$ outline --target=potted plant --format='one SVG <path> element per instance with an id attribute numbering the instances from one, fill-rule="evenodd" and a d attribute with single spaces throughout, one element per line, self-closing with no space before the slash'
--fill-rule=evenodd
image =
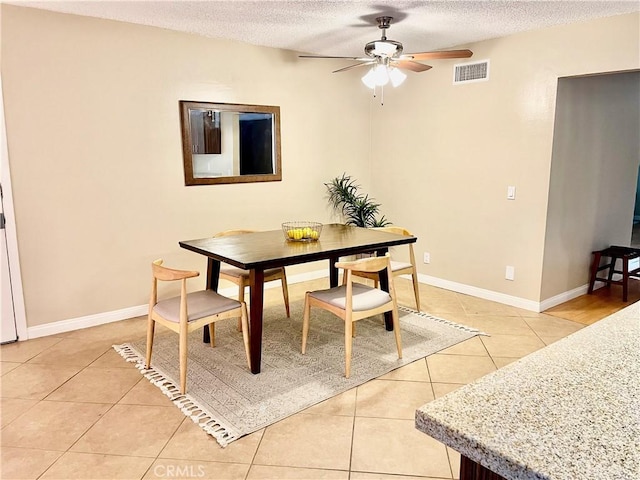
<path id="1" fill-rule="evenodd" d="M 342 176 L 334 178 L 328 183 L 323 184 L 327 187 L 329 198 L 329 202 L 333 209 L 344 216 L 346 224 L 366 228 L 388 226 L 390 223 L 383 214 L 379 219 L 378 216 L 380 204 L 366 194 L 359 193 L 360 186 L 347 174 L 343 172 Z"/>

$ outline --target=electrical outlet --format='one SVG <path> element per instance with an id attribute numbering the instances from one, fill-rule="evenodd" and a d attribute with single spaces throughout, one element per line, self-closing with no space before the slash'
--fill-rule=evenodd
<path id="1" fill-rule="evenodd" d="M 425 264 L 429 264 L 430 262 L 430 253 L 426 252 L 424 252 L 423 257 L 423 261 Z"/>
<path id="2" fill-rule="evenodd" d="M 515 276 L 515 268 L 512 266 L 506 266 L 505 278 L 508 280 L 513 281 Z"/>

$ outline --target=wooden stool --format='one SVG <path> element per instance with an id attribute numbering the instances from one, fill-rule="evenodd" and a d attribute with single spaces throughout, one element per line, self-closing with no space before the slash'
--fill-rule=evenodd
<path id="1" fill-rule="evenodd" d="M 640 264 L 632 270 L 629 270 L 629 260 L 640 259 L 640 249 L 617 246 L 611 246 L 603 250 L 592 252 L 593 258 L 590 275 L 590 281 L 588 291 L 589 295 L 593 292 L 595 281 L 601 281 L 605 283 L 608 288 L 611 284 L 622 285 L 623 289 L 623 302 L 627 302 L 628 294 L 628 281 L 629 277 L 635 277 L 640 279 Z M 608 269 L 608 274 L 606 278 L 598 277 L 598 272 Z M 610 262 L 600 266 L 601 257 L 608 257 Z M 616 263 L 619 258 L 622 263 L 622 270 L 615 270 Z M 622 280 L 613 280 L 613 274 L 622 274 Z"/>

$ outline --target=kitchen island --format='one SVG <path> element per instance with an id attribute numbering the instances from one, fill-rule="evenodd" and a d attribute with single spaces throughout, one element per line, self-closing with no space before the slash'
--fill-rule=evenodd
<path id="1" fill-rule="evenodd" d="M 640 479 L 640 301 L 600 321 L 420 408 L 416 412 L 416 428 L 462 453 L 460 480 L 480 479 L 622 480 Z"/>

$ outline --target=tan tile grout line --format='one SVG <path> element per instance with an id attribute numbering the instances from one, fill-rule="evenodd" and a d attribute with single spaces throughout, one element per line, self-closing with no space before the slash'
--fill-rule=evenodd
<path id="1" fill-rule="evenodd" d="M 81 372 L 89 368 L 101 368 L 99 367 L 90 367 L 94 362 L 108 351 L 108 349 L 98 356 L 94 361 L 83 367 L 71 377 L 56 387 L 53 391 L 48 393 L 43 399 L 39 399 L 36 404 L 35 404 L 24 412 L 18 418 L 43 401 L 56 401 L 54 400 L 47 400 L 47 397 L 56 391 Z M 355 425 L 357 402 L 357 389 L 356 391 L 356 402 L 352 416 L 352 433 L 350 449 L 349 471 L 348 474 L 350 479 L 353 472 L 351 470 L 353 455 L 353 451 L 355 439 Z M 245 478 L 246 479 L 249 475 L 253 466 L 258 452 L 263 441 L 266 430 L 266 427 L 262 432 L 250 462 Z M 159 452 L 154 458 L 154 462 L 160 459 L 160 456 L 170 441 L 173 439 L 183 422 L 181 422 L 176 428 Z M 426 366 L 432 393 L 434 398 L 436 398 L 434 387 L 426 356 L 423 359 Z M 15 363 L 26 364 L 31 359 L 56 345 L 65 338 L 61 337 L 59 341 L 49 346 L 40 352 L 32 356 L 23 362 L 13 362 Z M 79 437 L 61 456 L 70 451 L 70 450 L 87 432 L 91 428 L 100 420 L 101 416 L 83 433 Z M 123 394 L 119 400 L 114 403 L 105 403 L 111 405 L 109 409 L 105 413 L 109 412 L 126 395 L 136 386 L 134 385 Z M 494 358 L 489 352 L 485 344 L 481 342 L 487 355 L 492 361 L 497 370 L 498 368 Z M 451 473 L 451 478 L 455 478 L 456 475 L 452 472 L 451 458 L 447 449 L 447 457 L 449 464 L 449 470 Z M 542 339 L 526 320 L 525 318 L 522 318 L 538 339 L 544 343 Z M 484 315 L 481 313 L 466 313 L 467 310 L 462 303 L 460 305 L 465 315 Z M 60 460 L 58 457 L 41 475 L 41 476 Z M 116 456 L 130 457 L 130 455 L 118 455 Z M 340 470 L 338 469 L 322 469 L 325 470 Z M 86 341 L 91 341 L 91 339 L 86 339 Z M 88 402 L 92 404 L 97 402 Z M 491 315 L 491 313 L 487 313 L 487 315 Z M 573 321 L 571 323 L 579 323 Z M 81 454 L 85 452 L 77 452 Z M 144 457 L 148 459 L 152 457 Z M 144 473 L 148 473 L 149 469 Z M 564 319 L 562 320 L 571 321 Z"/>
<path id="2" fill-rule="evenodd" d="M 54 465 L 60 461 L 65 454 L 70 453 L 87 453 L 85 452 L 70 452 L 74 445 L 84 437 L 90 429 L 94 427 L 99 420 L 104 417 L 107 413 L 113 409 L 117 402 L 113 403 L 102 403 L 103 405 L 112 405 L 90 425 L 86 429 L 63 453 L 62 455 L 58 458 L 38 476 L 38 479 L 47 473 Z M 91 362 L 80 370 L 75 374 L 57 387 L 38 403 L 45 401 L 56 401 L 54 400 L 47 400 L 48 395 L 49 396 L 63 386 L 73 378 L 89 367 L 94 362 L 103 355 L 109 351 L 108 349 L 99 355 Z M 79 403 L 97 403 L 95 402 L 76 402 Z"/>

